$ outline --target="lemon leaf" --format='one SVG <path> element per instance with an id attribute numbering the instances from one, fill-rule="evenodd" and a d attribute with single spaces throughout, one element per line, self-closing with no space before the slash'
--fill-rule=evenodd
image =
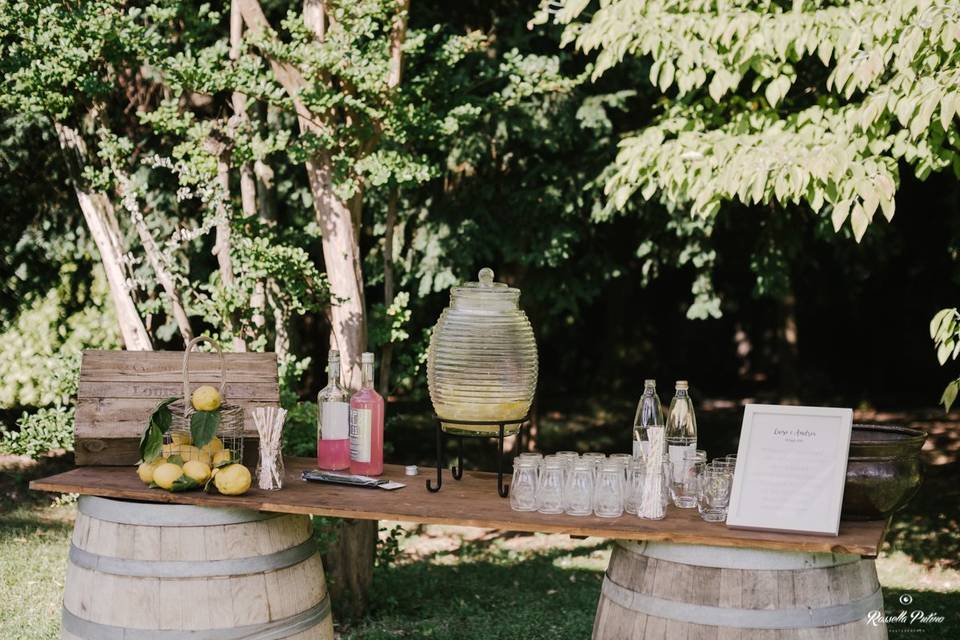
<path id="1" fill-rule="evenodd" d="M 157 459 L 161 455 L 163 442 L 163 432 L 152 421 L 144 431 L 139 444 L 140 462 L 151 462 Z"/>
<path id="2" fill-rule="evenodd" d="M 175 454 L 168 457 L 167 462 L 173 464 L 180 466 L 184 465 L 184 461 L 181 455 Z"/>
<path id="3" fill-rule="evenodd" d="M 160 456 L 163 442 L 163 435 L 169 428 L 172 423 L 172 414 L 168 406 L 176 401 L 177 397 L 170 397 L 159 402 L 152 412 L 140 440 L 139 447 L 141 462 L 151 462 Z"/>
<path id="4" fill-rule="evenodd" d="M 182 475 L 173 482 L 169 491 L 178 492 L 192 490 L 197 488 L 200 486 L 198 482 L 186 475 Z"/>
<path id="5" fill-rule="evenodd" d="M 218 411 L 196 411 L 191 416 L 191 435 L 194 446 L 201 447 L 210 442 L 215 435 L 220 421 L 220 415 Z"/>
<path id="6" fill-rule="evenodd" d="M 172 414 L 169 408 L 170 405 L 178 399 L 175 397 L 171 397 L 163 400 L 154 408 L 150 418 L 150 422 L 156 425 L 164 434 L 169 429 L 172 423 Z"/>

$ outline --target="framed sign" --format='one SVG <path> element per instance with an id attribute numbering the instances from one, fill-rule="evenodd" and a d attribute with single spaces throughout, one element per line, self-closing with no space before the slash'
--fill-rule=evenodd
<path id="1" fill-rule="evenodd" d="M 726 524 L 730 527 L 816 534 L 837 535 L 838 531 L 852 427 L 852 409 L 837 408 L 787 406 L 754 404 L 746 406 L 742 426 L 732 491 Z"/>

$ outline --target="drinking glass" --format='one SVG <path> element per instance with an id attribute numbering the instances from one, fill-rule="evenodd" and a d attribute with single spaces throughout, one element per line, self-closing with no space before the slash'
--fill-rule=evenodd
<path id="1" fill-rule="evenodd" d="M 702 520 L 709 522 L 725 522 L 730 497 L 732 476 L 727 470 L 714 467 L 709 467 L 702 470 L 698 477 L 697 507 Z"/>
<path id="2" fill-rule="evenodd" d="M 537 486 L 536 499 L 537 510 L 542 513 L 551 514 L 558 514 L 563 512 L 563 461 L 555 456 L 546 456 Z"/>
<path id="3" fill-rule="evenodd" d="M 697 506 L 697 477 L 699 473 L 705 466 L 703 462 L 699 461 L 695 453 L 684 453 L 671 459 L 669 455 L 665 457 L 664 462 L 665 477 L 668 483 L 670 496 L 675 506 L 679 508 L 693 508 Z"/>
<path id="4" fill-rule="evenodd" d="M 516 511 L 537 511 L 536 495 L 537 490 L 539 458 L 525 456 L 518 456 L 514 461 L 512 482 L 510 486 L 510 504 L 512 509 Z"/>
<path id="5" fill-rule="evenodd" d="M 579 454 L 574 451 L 558 451 L 555 455 L 563 461 L 564 477 L 564 482 L 566 485 L 566 481 L 572 469 L 574 463 L 579 460 Z"/>
<path id="6" fill-rule="evenodd" d="M 597 473 L 594 497 L 594 512 L 597 516 L 609 518 L 617 517 L 623 514 L 624 473 L 619 462 L 608 460 L 601 465 Z"/>
<path id="7" fill-rule="evenodd" d="M 637 515 L 640 507 L 643 489 L 646 476 L 646 465 L 643 459 L 634 459 L 628 464 L 626 483 L 624 489 L 624 509 L 627 513 Z"/>
<path id="8" fill-rule="evenodd" d="M 718 470 L 722 470 L 728 473 L 732 476 L 734 472 L 735 466 L 735 462 L 730 460 L 726 458 L 716 458 L 708 464 L 713 468 Z"/>
<path id="9" fill-rule="evenodd" d="M 589 461 L 593 466 L 594 472 L 596 476 L 596 474 L 600 467 L 601 462 L 606 459 L 606 454 L 598 452 L 589 452 L 582 454 L 581 458 Z"/>
<path id="10" fill-rule="evenodd" d="M 565 484 L 564 495 L 564 510 L 568 515 L 583 516 L 590 515 L 593 510 L 594 476 L 592 464 L 588 461 L 578 459 L 572 466 Z"/>
<path id="11" fill-rule="evenodd" d="M 634 460 L 632 454 L 622 453 L 612 453 L 608 458 L 608 460 L 614 460 L 620 463 L 622 469 L 624 473 L 624 477 L 626 481 L 628 465 Z"/>

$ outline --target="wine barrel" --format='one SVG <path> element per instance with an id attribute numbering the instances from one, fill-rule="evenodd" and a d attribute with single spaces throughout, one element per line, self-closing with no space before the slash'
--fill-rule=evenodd
<path id="1" fill-rule="evenodd" d="M 871 640 L 888 638 L 882 618 L 883 600 L 873 560 L 848 555 L 773 551 L 678 544 L 619 542 L 614 548 L 603 583 L 593 630 L 594 640 L 706 638 L 749 640 L 809 640 L 845 638 Z"/>
<path id="2" fill-rule="evenodd" d="M 81 496 L 70 549 L 63 602 L 61 639 L 66 640 L 158 640 L 192 638 L 207 640 L 332 640 L 333 628 L 323 568 L 307 516 L 263 513 L 245 509 L 152 504 Z"/>

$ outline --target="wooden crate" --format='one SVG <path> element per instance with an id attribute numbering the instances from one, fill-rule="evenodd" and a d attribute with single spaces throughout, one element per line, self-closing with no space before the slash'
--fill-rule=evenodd
<path id="1" fill-rule="evenodd" d="M 138 445 L 149 416 L 159 400 L 173 396 L 182 396 L 182 370 L 183 352 L 169 351 L 138 352 L 134 351 L 91 351 L 83 352 L 79 385 L 75 426 L 75 456 L 77 465 L 133 465 L 139 460 Z M 253 408 L 279 404 L 277 359 L 275 353 L 224 353 L 227 375 L 226 397 L 228 402 L 244 407 L 244 432 L 249 439 L 245 445 L 245 463 L 255 459 L 257 446 L 256 433 L 250 412 Z M 220 385 L 220 367 L 217 355 L 212 353 L 192 353 L 190 359 L 190 388 L 202 384 Z"/>

